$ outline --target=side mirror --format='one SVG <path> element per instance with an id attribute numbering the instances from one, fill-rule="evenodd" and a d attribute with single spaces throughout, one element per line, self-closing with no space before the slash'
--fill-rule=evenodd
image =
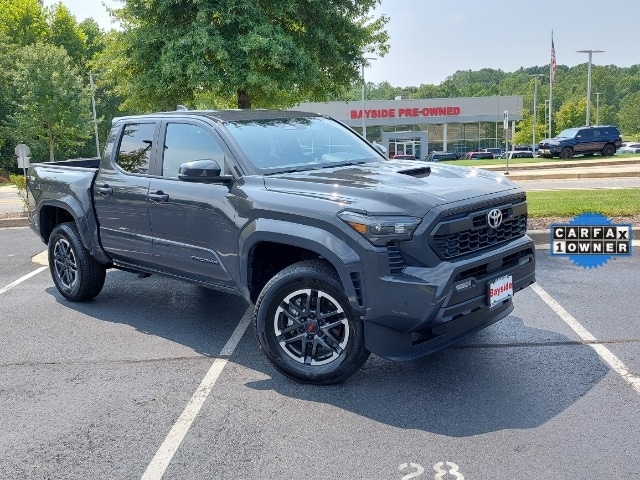
<path id="1" fill-rule="evenodd" d="M 387 155 L 387 150 L 382 144 L 374 143 L 373 145 L 376 150 L 381 154 L 386 157 Z"/>
<path id="2" fill-rule="evenodd" d="M 221 171 L 221 167 L 218 162 L 212 159 L 204 159 L 184 163 L 179 167 L 178 174 L 178 178 L 183 181 L 197 182 L 202 183 L 209 183 L 220 182 L 224 183 L 231 182 L 234 178 L 231 176 L 224 176 L 220 175 Z"/>

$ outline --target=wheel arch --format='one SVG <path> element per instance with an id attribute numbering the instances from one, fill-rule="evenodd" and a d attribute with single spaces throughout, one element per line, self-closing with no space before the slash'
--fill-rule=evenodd
<path id="1" fill-rule="evenodd" d="M 239 288 L 250 301 L 254 302 L 267 281 L 279 271 L 296 262 L 311 259 L 322 259 L 333 268 L 342 284 L 346 295 L 353 308 L 357 310 L 362 306 L 361 292 L 359 287 L 361 259 L 353 249 L 340 239 L 325 230 L 315 227 L 268 219 L 260 219 L 253 222 L 251 228 L 245 228 L 240 236 L 239 247 Z"/>
<path id="2" fill-rule="evenodd" d="M 55 227 L 63 223 L 71 222 L 75 223 L 77 229 L 83 246 L 99 261 L 103 263 L 108 263 L 111 261 L 101 248 L 98 238 L 98 226 L 92 211 L 87 213 L 82 205 L 73 196 L 69 196 L 63 199 L 55 199 L 42 203 L 38 210 L 37 219 L 38 219 L 36 228 L 43 242 L 48 245 L 50 236 Z"/>

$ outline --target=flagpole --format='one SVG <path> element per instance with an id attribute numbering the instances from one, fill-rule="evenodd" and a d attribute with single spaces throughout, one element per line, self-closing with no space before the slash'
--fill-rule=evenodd
<path id="1" fill-rule="evenodd" d="M 552 47 L 551 51 L 550 70 L 549 106 L 548 114 L 549 116 L 548 120 L 549 124 L 548 123 L 549 138 L 553 138 L 552 129 L 552 99 L 553 85 L 555 78 L 555 65 L 554 67 L 555 59 L 555 50 L 553 40 L 553 28 L 551 31 L 551 43 Z"/>

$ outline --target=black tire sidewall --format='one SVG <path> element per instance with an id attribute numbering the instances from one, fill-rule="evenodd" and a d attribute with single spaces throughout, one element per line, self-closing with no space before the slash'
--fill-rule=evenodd
<path id="1" fill-rule="evenodd" d="M 63 223 L 54 228 L 49 239 L 48 248 L 48 257 L 51 276 L 60 294 L 70 301 L 82 301 L 95 297 L 100 291 L 104 283 L 105 275 L 105 267 L 101 265 L 91 257 L 82 243 L 75 224 L 69 223 Z M 70 291 L 65 290 L 61 282 L 55 269 L 54 252 L 55 244 L 62 239 L 66 240 L 69 244 L 75 257 L 77 269 L 75 283 Z"/>
<path id="2" fill-rule="evenodd" d="M 571 148 L 567 147 L 565 147 L 560 153 L 560 157 L 564 159 L 568 159 L 573 157 L 573 152 Z"/>
<path id="3" fill-rule="evenodd" d="M 254 318 L 254 328 L 263 352 L 275 367 L 287 376 L 306 383 L 328 384 L 342 381 L 360 367 L 369 355 L 364 346 L 364 335 L 362 323 L 356 316 L 347 299 L 340 282 L 332 275 L 328 275 L 321 262 L 307 261 L 288 267 L 278 274 L 265 286 L 256 303 Z M 306 366 L 292 359 L 283 351 L 277 341 L 274 329 L 275 313 L 282 300 L 292 292 L 306 288 L 315 289 L 325 292 L 338 302 L 345 313 L 349 330 L 349 338 L 342 355 L 337 359 L 326 365 Z"/>

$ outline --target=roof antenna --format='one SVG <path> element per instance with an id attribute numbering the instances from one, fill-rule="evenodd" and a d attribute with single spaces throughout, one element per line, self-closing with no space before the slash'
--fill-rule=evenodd
<path id="1" fill-rule="evenodd" d="M 177 105 L 176 111 L 188 111 L 188 108 L 186 106 L 182 105 Z"/>

